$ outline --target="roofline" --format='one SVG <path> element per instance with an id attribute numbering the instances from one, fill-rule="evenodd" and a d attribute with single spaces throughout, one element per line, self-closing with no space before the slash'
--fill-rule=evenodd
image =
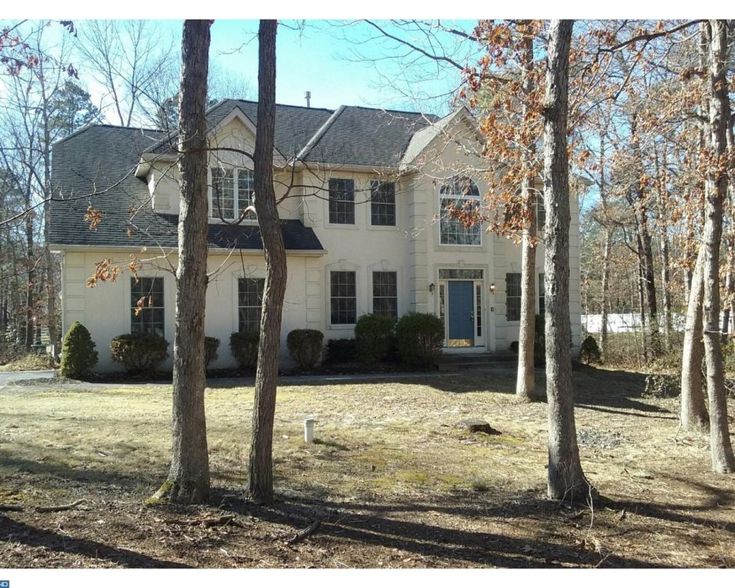
<path id="1" fill-rule="evenodd" d="M 323 137 L 335 121 L 344 111 L 346 107 L 341 105 L 337 110 L 335 110 L 320 128 L 316 131 L 298 154 L 294 158 L 295 161 L 303 160 L 308 154 L 318 143 Z"/>
<path id="2" fill-rule="evenodd" d="M 142 250 L 149 251 L 153 250 L 162 251 L 166 254 L 178 253 L 178 246 L 162 246 L 154 245 L 146 246 L 140 245 L 136 246 L 126 245 L 108 245 L 102 244 L 98 245 L 82 244 L 62 244 L 50 242 L 48 245 L 52 253 L 63 253 L 67 251 L 90 252 L 94 250 L 101 251 L 122 251 L 127 252 L 131 251 L 138 252 Z M 253 252 L 253 254 L 262 254 L 264 250 L 261 248 L 257 249 L 245 248 L 220 247 L 208 244 L 208 253 L 217 252 L 215 253 L 232 251 L 247 252 Z M 286 250 L 289 255 L 296 256 L 323 256 L 329 252 L 325 249 L 287 249 Z"/>
<path id="3" fill-rule="evenodd" d="M 131 127 L 120 125 L 115 125 L 103 123 L 104 124 L 96 123 L 89 123 L 63 138 L 56 141 L 52 144 L 52 147 L 58 145 L 78 136 L 87 131 L 93 128 L 111 128 L 123 130 L 138 131 L 143 132 L 166 133 L 160 129 L 147 128 L 143 127 Z"/>

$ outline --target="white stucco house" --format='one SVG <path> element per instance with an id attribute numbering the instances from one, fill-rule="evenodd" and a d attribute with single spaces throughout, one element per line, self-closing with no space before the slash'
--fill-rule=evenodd
<path id="1" fill-rule="evenodd" d="M 332 110 L 281 105 L 277 106 L 274 175 L 288 258 L 288 276 L 282 331 L 284 362 L 286 334 L 296 328 L 319 329 L 329 339 L 353 337 L 356 319 L 367 312 L 397 316 L 414 311 L 435 313 L 445 321 L 445 345 L 447 352 L 466 353 L 505 350 L 518 338 L 520 303 L 520 249 L 510 240 L 493 235 L 479 225 L 468 227 L 445 213 L 450 204 L 478 206 L 487 187 L 475 121 L 464 108 L 442 118 L 414 113 L 345 106 Z M 97 125 L 84 128 L 53 146 L 53 179 L 56 198 L 51 204 L 50 247 L 62 256 L 62 324 L 64 331 L 77 319 L 89 329 L 99 352 L 98 371 L 119 369 L 109 356 L 109 340 L 122 333 L 152 331 L 173 339 L 175 300 L 176 233 L 179 198 L 174 135 L 154 130 Z M 234 366 L 228 344 L 231 333 L 257 327 L 265 270 L 257 221 L 244 211 L 253 198 L 252 154 L 257 123 L 257 103 L 226 99 L 208 110 L 210 154 L 209 284 L 206 303 L 206 335 L 220 338 L 219 358 L 211 368 Z M 570 302 L 574 347 L 579 345 L 581 335 L 578 204 L 572 197 Z M 86 282 L 103 259 L 120 268 L 117 278 L 88 287 Z M 90 206 L 102 214 L 94 228 L 85 216 Z M 136 277 L 126 269 L 133 258 L 144 262 Z M 538 248 L 537 267 L 543 273 L 543 247 Z M 136 315 L 136 302 L 146 295 L 146 307 Z M 543 313 L 543 283 L 536 298 Z"/>

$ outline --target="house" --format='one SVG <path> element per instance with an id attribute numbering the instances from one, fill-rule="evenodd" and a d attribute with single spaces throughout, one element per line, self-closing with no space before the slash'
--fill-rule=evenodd
<path id="1" fill-rule="evenodd" d="M 396 317 L 413 311 L 434 313 L 444 320 L 446 349 L 458 353 L 505 350 L 518 338 L 520 306 L 520 249 L 510 240 L 493 235 L 478 225 L 468 227 L 445 212 L 449 206 L 477 207 L 486 188 L 476 123 L 464 108 L 442 118 L 415 113 L 346 106 L 334 110 L 277 105 L 273 172 L 288 260 L 288 278 L 283 317 L 283 352 L 288 331 L 299 328 L 319 329 L 329 339 L 353 337 L 355 321 L 364 313 L 380 313 Z M 50 245 L 62 258 L 62 319 L 64 331 L 77 319 L 89 329 L 99 352 L 98 370 L 116 370 L 109 353 L 109 340 L 122 333 L 153 331 L 172 341 L 175 309 L 175 276 L 179 196 L 174 135 L 155 130 L 96 125 L 84 128 L 53 146 L 53 179 L 56 197 L 51 206 Z M 257 103 L 225 99 L 208 110 L 210 211 L 208 268 L 211 275 L 206 302 L 206 334 L 220 339 L 219 357 L 213 368 L 233 365 L 228 345 L 231 332 L 257 328 L 264 277 L 262 246 L 256 221 L 248 208 L 253 198 L 252 152 L 257 124 Z M 578 218 L 577 198 L 572 198 L 570 307 L 575 347 L 581 338 Z M 115 277 L 89 288 L 86 280 L 97 272 Z M 544 309 L 542 282 L 537 295 L 538 312 Z M 536 266 L 543 272 L 543 247 L 539 247 Z M 135 312 L 139 299 L 147 300 L 143 309 Z"/>

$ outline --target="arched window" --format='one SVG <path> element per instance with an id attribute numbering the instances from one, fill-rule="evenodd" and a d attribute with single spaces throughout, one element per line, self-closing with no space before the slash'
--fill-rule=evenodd
<path id="1" fill-rule="evenodd" d="M 457 175 L 448 180 L 440 187 L 440 243 L 444 245 L 481 245 L 481 236 L 482 226 L 480 222 L 466 227 L 464 222 L 450 214 L 449 209 L 462 209 L 472 212 L 479 208 L 480 202 L 480 193 L 477 185 L 470 177 Z"/>

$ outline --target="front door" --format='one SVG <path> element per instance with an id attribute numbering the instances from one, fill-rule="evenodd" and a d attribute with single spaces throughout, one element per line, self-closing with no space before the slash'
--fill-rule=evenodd
<path id="1" fill-rule="evenodd" d="M 448 347 L 469 347 L 474 345 L 474 281 L 448 281 Z"/>

